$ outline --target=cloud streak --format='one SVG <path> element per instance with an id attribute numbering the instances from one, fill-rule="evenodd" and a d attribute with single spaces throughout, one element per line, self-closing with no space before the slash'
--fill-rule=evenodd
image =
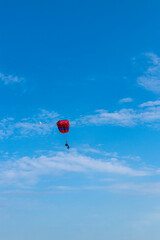
<path id="1" fill-rule="evenodd" d="M 32 136 L 36 134 L 40 135 L 44 135 L 48 134 L 55 128 L 56 124 L 57 117 L 60 115 L 54 111 L 50 112 L 46 110 L 42 109 L 39 114 L 36 115 L 32 117 L 24 118 L 19 121 L 17 121 L 13 118 L 5 118 L 0 121 L 0 139 L 2 139 L 10 137 L 14 135 L 14 137 L 19 137 L 19 136 L 23 137 Z M 39 124 L 40 120 L 42 123 L 42 125 Z"/>
<path id="2" fill-rule="evenodd" d="M 150 195 L 155 194 L 155 195 L 160 194 L 160 182 L 154 182 L 140 183 L 127 182 L 123 183 L 119 183 L 113 184 L 106 188 L 113 192 L 126 192 L 130 193 L 146 195 Z"/>
<path id="3" fill-rule="evenodd" d="M 6 85 L 13 83 L 20 83 L 24 81 L 24 78 L 16 76 L 10 75 L 6 75 L 2 73 L 0 73 L 0 81 L 1 81 Z"/>
<path id="4" fill-rule="evenodd" d="M 131 98 L 122 98 L 124 99 L 120 99 L 119 102 L 120 103 L 128 103 L 133 102 L 133 99 Z"/>
<path id="5" fill-rule="evenodd" d="M 88 115 L 76 120 L 75 122 L 80 125 L 108 125 L 118 126 L 125 127 L 133 127 L 137 125 L 146 125 L 153 126 L 160 122 L 160 101 L 151 101 L 144 103 L 139 106 L 140 108 L 135 109 L 131 108 L 125 108 L 118 110 L 120 111 L 108 112 L 108 111 L 104 109 L 100 110 L 96 110 L 94 114 Z"/>
<path id="6" fill-rule="evenodd" d="M 107 112 L 109 111 L 103 109 L 101 110 L 96 110 L 94 115 L 88 115 L 78 120 L 83 124 L 87 124 L 102 125 L 111 125 L 128 126 L 132 126 L 136 125 L 136 121 L 137 117 L 136 112 L 132 109 L 122 109 L 119 111 L 111 112 Z"/>
<path id="7" fill-rule="evenodd" d="M 97 110 L 92 114 L 81 117 L 70 121 L 70 126 L 74 127 L 86 125 L 106 126 L 108 125 L 124 127 L 134 127 L 138 125 L 141 125 L 157 127 L 160 123 L 160 100 L 154 101 L 148 101 L 141 104 L 135 109 L 131 108 L 123 108 L 116 111 L 110 112 L 104 109 Z M 30 137 L 36 135 L 36 134 L 41 135 L 46 135 L 51 133 L 54 128 L 56 128 L 56 122 L 59 118 L 59 114 L 53 111 L 50 112 L 46 110 L 42 109 L 38 114 L 31 117 L 23 118 L 18 121 L 12 117 L 8 118 L 5 118 L 0 121 L 0 139 L 8 138 L 13 136 L 16 137 Z M 38 124 L 42 121 L 42 125 Z"/>
<path id="8" fill-rule="evenodd" d="M 152 170 L 138 169 L 134 169 L 130 167 L 122 160 L 118 158 L 101 157 L 92 157 L 82 153 L 75 149 L 74 149 L 69 152 L 56 151 L 48 152 L 32 157 L 25 156 L 20 158 L 14 157 L 5 161 L 1 163 L 0 170 L 0 184 L 2 185 L 6 184 L 11 185 L 26 185 L 30 184 L 33 185 L 39 182 L 42 176 L 48 175 L 47 176 L 52 178 L 54 175 L 67 173 L 68 172 L 73 172 L 83 173 L 87 174 L 89 172 L 106 173 L 122 175 L 127 176 L 141 177 L 150 175 L 155 174 Z"/>
<path id="9" fill-rule="evenodd" d="M 153 53 L 146 53 L 145 56 L 148 64 L 148 68 L 147 69 L 142 76 L 138 77 L 137 81 L 139 85 L 143 87 L 147 90 L 151 91 L 155 93 L 160 93 L 160 57 Z"/>
<path id="10" fill-rule="evenodd" d="M 157 101 L 151 101 L 145 102 L 139 105 L 139 107 L 149 107 L 160 106 L 160 100 L 155 100 Z"/>

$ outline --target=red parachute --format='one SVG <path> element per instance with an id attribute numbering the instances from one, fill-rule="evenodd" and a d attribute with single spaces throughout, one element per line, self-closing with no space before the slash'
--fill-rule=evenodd
<path id="1" fill-rule="evenodd" d="M 57 124 L 58 128 L 61 133 L 65 133 L 69 132 L 69 121 L 67 120 L 61 120 L 57 122 Z"/>
<path id="2" fill-rule="evenodd" d="M 69 121 L 67 120 L 61 120 L 57 122 L 57 126 L 60 132 L 64 134 L 64 133 L 68 133 L 69 131 Z M 65 145 L 67 148 L 68 150 L 69 148 L 69 146 L 67 140 Z"/>

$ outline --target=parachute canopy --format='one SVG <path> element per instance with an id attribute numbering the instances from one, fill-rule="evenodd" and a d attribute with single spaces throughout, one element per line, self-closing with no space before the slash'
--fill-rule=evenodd
<path id="1" fill-rule="evenodd" d="M 69 121 L 67 120 L 61 120 L 57 122 L 57 126 L 59 130 L 61 133 L 65 133 L 69 132 Z"/>

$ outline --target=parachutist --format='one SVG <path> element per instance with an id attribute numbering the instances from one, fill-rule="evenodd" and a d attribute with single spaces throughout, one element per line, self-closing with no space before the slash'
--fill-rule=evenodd
<path id="1" fill-rule="evenodd" d="M 70 125 L 68 120 L 61 120 L 57 122 L 57 126 L 59 130 L 62 134 L 65 134 L 69 132 L 69 125 Z M 69 148 L 69 146 L 67 142 L 67 140 L 65 145 L 69 151 L 70 146 Z"/>
<path id="2" fill-rule="evenodd" d="M 67 140 L 65 145 L 69 151 L 70 146 L 69 148 L 69 146 L 67 142 Z"/>

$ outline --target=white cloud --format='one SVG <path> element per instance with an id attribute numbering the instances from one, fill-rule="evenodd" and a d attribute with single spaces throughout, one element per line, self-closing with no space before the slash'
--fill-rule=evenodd
<path id="1" fill-rule="evenodd" d="M 128 126 L 132 126 L 136 125 L 137 116 L 136 112 L 132 109 L 121 109 L 121 110 L 113 112 L 109 112 L 106 110 L 96 110 L 96 113 L 92 115 L 88 115 L 79 119 L 79 122 L 83 124 L 87 124 L 104 125 L 111 125 Z"/>
<path id="2" fill-rule="evenodd" d="M 145 55 L 148 61 L 148 67 L 147 69 L 142 76 L 138 77 L 137 81 L 139 85 L 140 85 L 149 90 L 156 93 L 160 93 L 160 57 L 153 53 L 147 53 Z"/>
<path id="3" fill-rule="evenodd" d="M 155 174 L 152 170 L 138 169 L 134 169 L 128 166 L 124 161 L 119 159 L 120 158 L 114 159 L 105 157 L 101 158 L 95 157 L 91 157 L 80 152 L 74 149 L 68 152 L 56 151 L 49 152 L 44 154 L 40 154 L 36 156 L 32 157 L 27 156 L 18 158 L 14 157 L 11 159 L 6 160 L 1 163 L 0 170 L 0 184 L 3 185 L 9 184 L 10 185 L 14 184 L 15 186 L 21 185 L 36 184 L 40 180 L 41 176 L 47 175 L 47 176 L 52 178 L 54 175 L 67 172 L 82 172 L 87 174 L 87 172 L 94 172 L 116 174 L 120 175 L 133 176 L 146 176 L 150 175 Z"/>
<path id="4" fill-rule="evenodd" d="M 120 103 L 128 103 L 133 102 L 133 99 L 131 98 L 122 98 L 124 99 L 120 99 L 119 102 Z"/>
<path id="5" fill-rule="evenodd" d="M 106 111 L 108 110 L 97 110 L 96 109 L 95 114 L 85 116 L 81 118 L 76 120 L 77 124 L 84 125 L 82 124 L 90 125 L 88 124 L 99 125 L 110 125 L 126 127 L 133 127 L 139 124 L 144 125 L 145 123 L 148 127 L 148 125 L 153 126 L 160 122 L 160 110 L 159 101 L 155 101 L 155 102 L 150 101 L 140 105 L 141 108 L 136 109 L 130 108 L 129 109 L 125 108 L 121 109 L 122 110 L 111 112 Z M 145 107 L 146 105 L 146 108 L 142 108 Z"/>
<path id="6" fill-rule="evenodd" d="M 24 81 L 24 78 L 16 76 L 10 75 L 6 75 L 2 73 L 0 73 L 0 80 L 6 85 L 10 84 L 11 83 L 19 83 Z"/>
<path id="7" fill-rule="evenodd" d="M 160 106 L 160 100 L 155 100 L 157 101 L 148 101 L 143 103 L 138 106 L 140 107 L 147 107 Z"/>
<path id="8" fill-rule="evenodd" d="M 16 174 L 6 178 L 4 179 L 8 182 L 3 183 L 1 180 L 0 184 L 1 186 L 5 184 L 6 185 L 10 185 L 8 186 L 14 185 L 14 190 L 10 190 L 0 191 L 1 195 L 4 194 L 4 195 L 13 194 L 46 194 L 56 194 L 61 192 L 86 191 L 92 191 L 96 190 L 103 191 L 108 191 L 114 193 L 124 194 L 135 195 L 151 196 L 160 195 L 160 182 L 138 183 L 130 182 L 126 182 L 118 183 L 117 179 L 107 179 L 101 180 L 102 185 L 82 185 L 78 186 L 62 185 L 48 186 L 45 188 L 41 188 L 41 190 L 34 190 L 34 185 L 38 184 L 38 179 L 43 175 L 45 174 L 41 173 L 41 175 L 39 173 L 38 177 L 34 178 L 34 175 L 31 175 L 25 178 L 25 182 L 24 180 L 24 176 L 19 176 L 19 178 L 16 178 Z M 160 215 L 153 215 L 153 216 L 158 218 L 159 220 Z M 29 177 L 30 177 L 32 178 L 30 180 Z M 22 190 L 17 190 L 20 189 Z"/>
<path id="9" fill-rule="evenodd" d="M 107 188 L 114 192 L 129 192 L 133 194 L 133 193 L 140 194 L 145 194 L 147 195 L 158 194 L 159 196 L 160 192 L 160 182 L 155 182 L 139 183 L 134 183 L 126 182 L 124 183 L 119 183 L 113 184 L 108 187 Z"/>
<path id="10" fill-rule="evenodd" d="M 100 179 L 100 181 L 105 182 L 113 182 L 117 180 L 113 178 L 102 178 L 104 179 Z"/>
<path id="11" fill-rule="evenodd" d="M 56 122 L 58 115 L 59 117 L 58 113 L 54 112 L 55 111 L 50 112 L 46 111 L 47 110 L 42 109 L 39 114 L 36 115 L 31 117 L 21 119 L 18 121 L 12 118 L 6 118 L 1 120 L 0 123 L 0 139 L 7 138 L 14 135 L 15 137 L 20 136 L 32 136 L 36 134 L 42 135 L 49 134 L 56 126 Z M 40 122 L 42 122 L 42 125 L 40 125 Z"/>
<path id="12" fill-rule="evenodd" d="M 158 100 L 156 101 L 150 101 L 140 104 L 138 108 L 132 109 L 134 108 L 124 108 L 117 111 L 109 112 L 103 109 L 99 110 L 96 110 L 93 114 L 82 117 L 74 120 L 75 121 L 70 121 L 70 125 L 73 127 L 80 125 L 98 125 L 96 126 L 105 125 L 109 125 L 125 127 L 135 127 L 136 125 L 140 125 L 153 126 L 158 127 L 158 124 L 160 124 L 160 101 Z M 31 117 L 25 118 L 19 119 L 21 120 L 16 121 L 16 119 L 11 118 L 5 118 L 0 121 L 0 139 L 7 138 L 12 136 L 17 137 L 26 137 L 32 136 L 36 134 L 42 135 L 51 134 L 52 130 L 56 128 L 56 122 L 59 118 L 59 114 L 53 111 L 49 112 L 45 110 L 41 110 L 38 114 Z M 99 152 L 96 150 L 89 147 L 84 149 L 87 152 Z M 40 121 L 42 124 L 40 125 Z"/>

